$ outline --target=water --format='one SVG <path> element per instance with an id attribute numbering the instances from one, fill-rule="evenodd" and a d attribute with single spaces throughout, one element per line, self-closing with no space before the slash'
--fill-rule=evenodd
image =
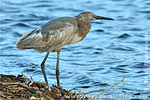
<path id="1" fill-rule="evenodd" d="M 84 92 L 101 89 L 106 89 L 118 82 L 126 76 L 125 84 L 122 83 L 110 90 L 106 92 L 103 96 L 114 96 L 114 98 L 120 95 L 127 96 L 127 99 L 131 99 L 135 96 L 146 96 L 145 99 L 150 95 L 149 91 L 150 87 L 149 83 L 150 81 L 149 75 L 150 71 L 150 66 L 144 65 L 145 59 L 146 56 L 150 57 L 150 1 L 148 0 L 108 0 L 104 2 L 100 0 L 76 0 L 75 2 L 67 0 L 19 0 L 2 0 L 0 6 L 0 19 L 1 23 L 0 28 L 0 68 L 1 74 L 8 74 L 17 75 L 22 72 L 29 77 L 32 76 L 35 81 L 40 81 L 45 82 L 40 68 L 40 64 L 45 56 L 45 53 L 41 54 L 33 50 L 17 50 L 15 45 L 18 39 L 26 32 L 30 30 L 38 28 L 50 20 L 60 17 L 65 16 L 70 16 L 74 17 L 81 12 L 86 11 L 91 11 L 98 15 L 110 17 L 116 20 L 112 21 L 92 21 L 91 23 L 93 27 L 90 32 L 84 40 L 76 44 L 70 46 L 66 46 L 62 49 L 60 63 L 60 76 L 61 84 L 64 88 L 71 89 L 77 86 L 88 86 L 88 88 L 82 89 L 78 89 Z M 56 57 L 56 53 L 51 53 L 46 63 L 46 71 L 48 78 L 49 84 L 56 84 L 55 69 Z M 88 96 L 99 94 L 98 93 L 94 93 Z M 150 64 L 150 60 L 146 61 Z M 149 43 L 145 43 L 146 40 Z"/>

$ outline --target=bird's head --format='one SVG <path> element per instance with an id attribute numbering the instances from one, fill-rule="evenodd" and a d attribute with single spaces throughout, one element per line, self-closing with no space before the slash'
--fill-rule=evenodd
<path id="1" fill-rule="evenodd" d="M 96 15 L 91 12 L 83 12 L 76 16 L 77 19 L 81 21 L 89 22 L 93 20 L 112 20 L 114 19 L 110 18 L 99 16 Z"/>

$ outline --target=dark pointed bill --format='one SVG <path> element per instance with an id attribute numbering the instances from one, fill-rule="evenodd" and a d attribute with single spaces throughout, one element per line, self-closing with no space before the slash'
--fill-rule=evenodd
<path id="1" fill-rule="evenodd" d="M 114 19 L 106 17 L 100 16 L 95 15 L 94 18 L 98 20 L 98 19 L 107 20 L 114 20 Z"/>

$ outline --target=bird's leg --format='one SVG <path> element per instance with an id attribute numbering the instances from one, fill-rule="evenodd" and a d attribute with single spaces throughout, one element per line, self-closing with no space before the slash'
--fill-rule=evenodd
<path id="1" fill-rule="evenodd" d="M 41 64 L 42 73 L 43 73 L 46 84 L 47 86 L 48 84 L 48 83 L 45 71 L 45 63 L 48 57 L 49 53 L 48 51 L 44 59 Z"/>
<path id="2" fill-rule="evenodd" d="M 57 86 L 60 86 L 59 79 L 59 58 L 61 50 L 61 49 L 57 51 L 57 59 L 56 70 L 56 74 L 57 82 Z"/>

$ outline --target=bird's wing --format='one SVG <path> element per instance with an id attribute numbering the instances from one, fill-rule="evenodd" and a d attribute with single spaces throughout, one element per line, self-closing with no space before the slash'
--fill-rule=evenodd
<path id="1" fill-rule="evenodd" d="M 74 25 L 68 22 L 65 23 L 60 21 L 56 21 L 58 22 L 52 24 L 51 22 L 51 24 L 44 27 L 42 27 L 41 33 L 43 37 L 43 42 L 44 40 L 47 45 L 56 45 L 60 43 L 64 43 L 69 42 L 69 39 L 71 39 L 73 34 L 76 29 L 76 27 L 72 26 Z"/>
<path id="2" fill-rule="evenodd" d="M 43 26 L 40 28 L 39 29 L 28 32 L 24 35 L 21 38 L 17 43 L 19 45 L 16 47 L 21 48 L 27 48 L 27 49 L 31 48 L 46 47 L 55 46 L 59 45 L 60 47 L 65 45 L 73 38 L 73 34 L 71 33 L 74 33 L 77 27 L 73 27 L 75 26 L 73 24 L 68 22 L 57 21 L 55 22 L 48 23 Z"/>

